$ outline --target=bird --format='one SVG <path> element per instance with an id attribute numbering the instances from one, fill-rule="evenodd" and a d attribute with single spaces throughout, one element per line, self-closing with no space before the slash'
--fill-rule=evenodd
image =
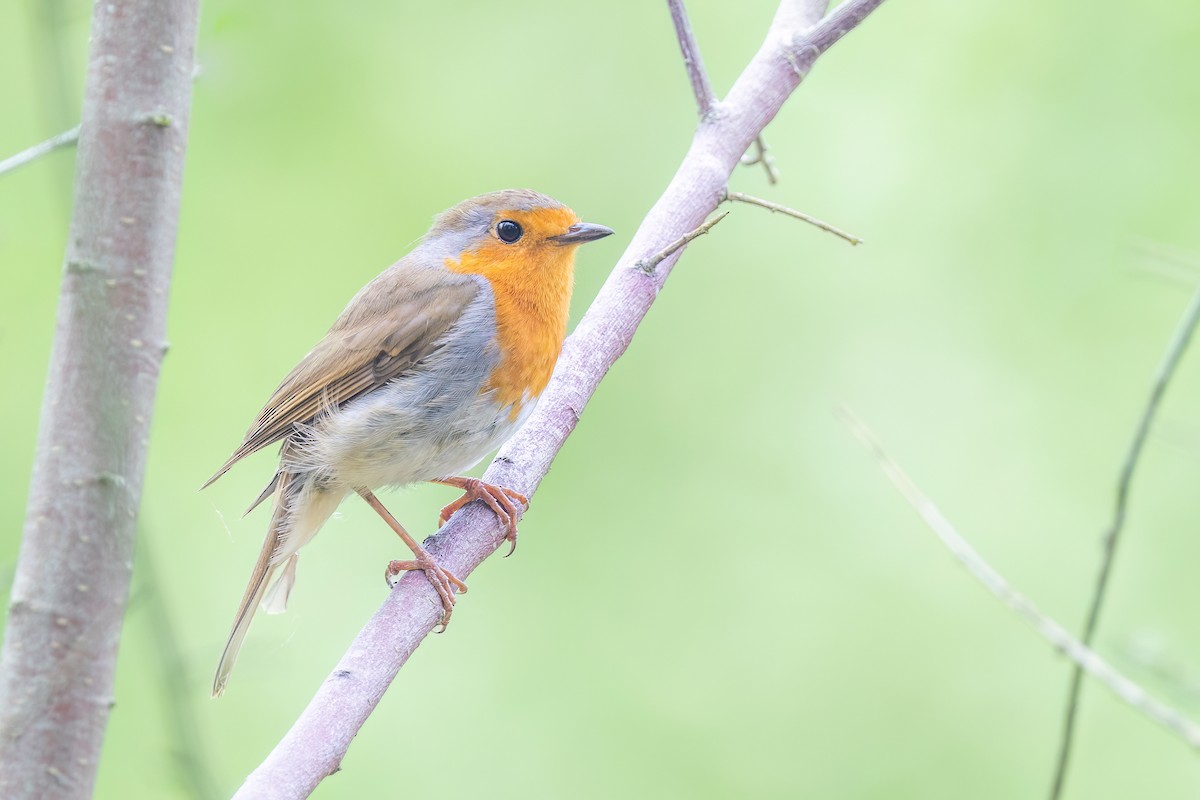
<path id="1" fill-rule="evenodd" d="M 567 205 L 528 189 L 507 189 L 468 199 L 441 213 L 411 251 L 364 286 L 351 300 L 325 336 L 299 362 L 270 397 L 235 452 L 201 488 L 209 486 L 245 456 L 282 441 L 277 471 L 246 513 L 270 498 L 273 506 L 264 541 L 238 609 L 214 677 L 212 696 L 222 695 L 256 609 L 282 614 L 295 582 L 298 551 L 313 538 L 346 497 L 357 493 L 412 550 L 413 559 L 390 561 L 384 573 L 389 585 L 402 571 L 422 569 L 442 601 L 441 630 L 445 630 L 463 582 L 440 565 L 407 532 L 375 496 L 374 489 L 431 481 L 459 488 L 464 495 L 441 510 L 439 525 L 465 504 L 480 499 L 498 516 L 512 551 L 516 543 L 516 519 L 529 502 L 518 492 L 461 475 L 509 438 L 529 416 L 550 379 L 565 338 L 577 246 L 613 234 L 611 228 L 582 221 Z"/>

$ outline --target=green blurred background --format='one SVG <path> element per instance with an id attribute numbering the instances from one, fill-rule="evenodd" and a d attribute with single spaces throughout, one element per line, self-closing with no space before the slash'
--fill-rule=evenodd
<path id="1" fill-rule="evenodd" d="M 849 403 L 996 567 L 1070 628 L 1082 620 L 1117 471 L 1161 353 L 1195 283 L 1199 280 L 1200 5 L 891 1 L 824 57 L 766 134 L 784 178 L 769 188 L 759 167 L 740 169 L 731 186 L 802 208 L 865 237 L 859 249 L 796 222 L 745 206 L 688 250 L 628 352 L 606 379 L 534 501 L 515 558 L 489 561 L 474 576 L 449 633 L 425 642 L 317 797 L 1017 798 L 1046 794 L 1068 672 L 1067 663 L 969 578 L 916 519 L 831 411 Z M 361 503 L 350 502 L 307 551 L 289 614 L 256 621 L 225 699 L 208 699 L 209 678 L 263 535 L 266 512 L 239 517 L 272 471 L 272 455 L 255 456 L 202 495 L 196 488 L 230 452 L 270 391 L 365 281 L 403 253 L 438 211 L 469 195 L 514 185 L 541 189 L 619 233 L 581 252 L 574 315 L 577 320 L 684 153 L 694 125 L 693 103 L 664 3 L 299 3 L 204 3 L 166 360 L 155 414 L 135 576 L 97 794 L 100 798 L 189 798 L 185 762 L 223 797 L 268 753 L 385 594 L 381 568 L 398 544 Z M 1154 692 L 1198 717 L 1200 562 L 1200 352 L 1183 363 L 1144 457 L 1098 647 Z M 63 152 L 0 179 L 0 374 L 6 376 L 0 446 L 0 561 L 9 573 L 17 553 L 69 213 L 72 152 Z M 75 124 L 91 5 L 76 0 L 0 3 L 1 156 Z M 1090 684 L 1068 798 L 1195 797 L 1200 765 L 1184 745 Z M 689 10 L 717 91 L 722 94 L 760 43 L 775 3 L 692 1 Z M 414 530 L 428 532 L 452 491 L 425 486 L 391 494 L 388 505 Z"/>

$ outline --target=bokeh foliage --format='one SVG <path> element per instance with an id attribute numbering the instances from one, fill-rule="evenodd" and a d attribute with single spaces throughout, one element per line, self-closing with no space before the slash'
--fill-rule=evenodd
<path id="1" fill-rule="evenodd" d="M 1017 798 L 1046 791 L 1067 665 L 951 562 L 831 414 L 836 403 L 851 404 L 994 564 L 1047 611 L 1074 627 L 1082 617 L 1115 475 L 1161 351 L 1200 274 L 1196 142 L 1200 140 L 1200 6 L 1176 1 L 1138 7 L 1073 0 L 1056 4 L 893 0 L 826 56 L 766 134 L 784 178 L 769 188 L 757 167 L 738 172 L 732 186 L 808 210 L 866 238 L 860 249 L 757 208 L 743 207 L 688 251 L 626 357 L 612 370 L 534 502 L 515 558 L 488 562 L 474 577 L 449 631 L 422 646 L 318 797 Z M 202 495 L 195 488 L 228 454 L 266 396 L 361 284 L 405 251 L 434 213 L 468 195 L 509 186 L 537 187 L 619 233 L 580 254 L 576 319 L 685 151 L 695 115 L 665 8 L 659 3 L 243 3 L 209 0 L 204 5 L 170 330 L 141 517 L 141 547 L 97 796 L 101 798 L 187 797 L 180 753 L 227 795 L 282 734 L 383 594 L 382 568 L 398 544 L 362 504 L 351 502 L 305 553 L 290 613 L 257 621 L 225 699 L 209 701 L 207 682 L 261 539 L 266 515 L 238 516 L 271 473 L 271 456 L 254 457 Z M 1196 565 L 1199 561 L 1200 352 L 1185 362 L 1146 453 L 1098 647 L 1147 686 L 1199 717 Z M 6 377 L 0 447 L 0 561 L 11 569 L 17 550 L 50 340 L 69 201 L 70 152 L 0 179 L 0 373 Z M 0 3 L 0 154 L 7 155 L 73 124 L 83 75 L 89 3 Z M 1090 686 L 1068 797 L 1194 797 L 1200 766 L 1181 743 Z M 759 44 L 775 4 L 695 2 L 690 13 L 717 91 L 722 93 Z M 423 487 L 391 494 L 390 507 L 415 530 L 430 532 L 447 490 Z"/>

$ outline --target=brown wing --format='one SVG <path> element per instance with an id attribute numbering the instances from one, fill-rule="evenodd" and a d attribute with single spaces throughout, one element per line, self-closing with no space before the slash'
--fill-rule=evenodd
<path id="1" fill-rule="evenodd" d="M 480 291 L 469 277 L 434 269 L 407 269 L 397 264 L 370 283 L 350 303 L 326 336 L 307 354 L 278 387 L 246 435 L 242 444 L 202 488 L 207 487 L 239 460 L 291 434 L 296 426 L 311 423 L 320 413 L 333 409 L 402 375 L 429 354 L 440 339 Z"/>

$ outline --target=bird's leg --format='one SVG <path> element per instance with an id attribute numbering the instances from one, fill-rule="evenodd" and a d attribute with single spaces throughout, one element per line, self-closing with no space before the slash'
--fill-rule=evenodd
<path id="1" fill-rule="evenodd" d="M 457 511 L 465 505 L 475 500 L 482 500 L 498 517 L 505 532 L 505 539 L 510 542 L 510 549 L 506 557 L 515 550 L 517 538 L 517 518 L 528 506 L 528 497 L 510 489 L 486 483 L 476 478 L 450 476 L 434 479 L 430 482 L 456 487 L 464 491 L 464 495 L 441 510 L 439 525 L 444 524 Z"/>
<path id="2" fill-rule="evenodd" d="M 444 613 L 440 624 L 444 632 L 449 621 L 456 601 L 454 590 L 465 593 L 468 587 L 452 573 L 435 562 L 433 558 L 421 545 L 417 543 L 371 491 L 366 489 L 358 489 L 357 493 L 376 511 L 410 549 L 415 558 L 409 561 L 392 560 L 385 569 L 385 579 L 390 587 L 393 586 L 393 579 L 402 572 L 412 570 L 422 570 L 441 599 Z"/>

